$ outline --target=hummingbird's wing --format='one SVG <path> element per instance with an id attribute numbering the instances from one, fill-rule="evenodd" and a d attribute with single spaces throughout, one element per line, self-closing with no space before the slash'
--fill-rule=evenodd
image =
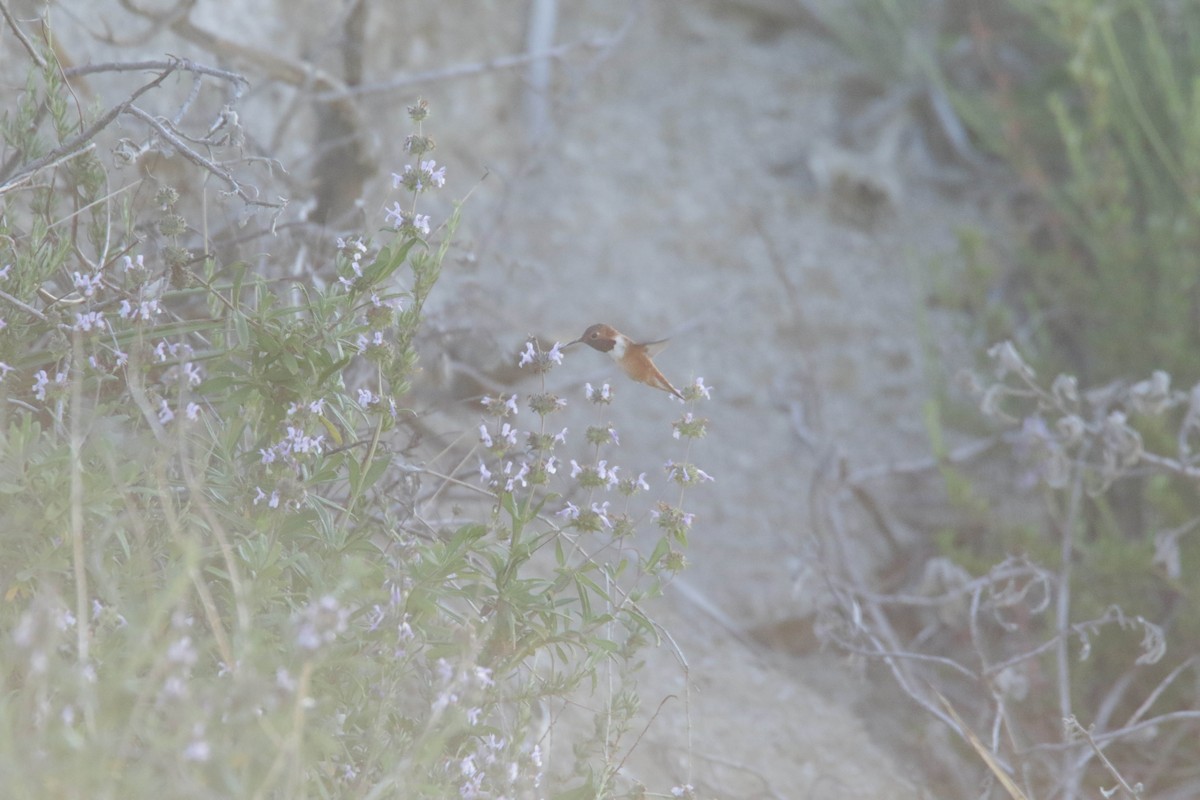
<path id="1" fill-rule="evenodd" d="M 652 358 L 656 356 L 664 350 L 669 343 L 670 339 L 662 339 L 648 342 L 640 343 L 640 346 L 645 347 L 647 355 Z"/>

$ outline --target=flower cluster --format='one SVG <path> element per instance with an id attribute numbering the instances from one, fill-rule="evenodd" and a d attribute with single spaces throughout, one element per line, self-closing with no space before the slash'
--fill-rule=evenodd
<path id="1" fill-rule="evenodd" d="M 199 386 L 203 379 L 203 373 L 200 367 L 193 359 L 194 351 L 190 344 L 183 342 L 171 342 L 165 339 L 158 342 L 152 352 L 154 358 L 157 363 L 171 365 L 164 373 L 160 380 L 163 385 L 170 386 L 181 380 L 186 387 L 193 388 Z"/>
<path id="2" fill-rule="evenodd" d="M 99 272 L 91 274 L 84 274 L 77 271 L 72 273 L 74 287 L 86 298 L 92 298 L 103 285 L 103 278 Z"/>
<path id="3" fill-rule="evenodd" d="M 402 187 L 413 193 L 423 192 L 430 188 L 443 188 L 445 184 L 445 166 L 438 167 L 436 161 L 432 160 L 419 161 L 419 167 L 415 168 L 411 165 L 406 165 L 402 173 L 392 173 L 393 188 L 397 189 Z M 429 145 L 433 141 L 427 138 L 422 140 L 424 145 Z"/>
<path id="4" fill-rule="evenodd" d="M 363 280 L 363 259 L 369 252 L 368 242 L 362 237 L 354 237 L 347 239 L 338 236 L 335 241 L 339 257 L 339 273 L 338 282 L 348 290 L 354 289 L 357 281 Z M 348 269 L 350 274 L 345 274 Z"/>
<path id="5" fill-rule="evenodd" d="M 286 426 L 286 433 L 278 442 L 266 448 L 260 448 L 261 463 L 267 465 L 279 462 L 295 465 L 305 456 L 322 454 L 324 446 L 325 436 L 324 432 L 313 437 L 305 431 L 307 419 L 320 419 L 324 411 L 325 399 L 320 399 L 304 404 L 291 402 L 286 415 L 292 420 Z"/>
<path id="6" fill-rule="evenodd" d="M 620 467 L 615 465 L 610 468 L 606 459 L 600 459 L 595 465 L 581 466 L 575 459 L 571 459 L 571 478 L 576 479 L 580 486 L 586 489 L 602 488 L 609 490 L 619 485 L 620 481 L 618 474 Z"/>
<path id="7" fill-rule="evenodd" d="M 491 397 L 486 395 L 481 402 L 491 421 L 483 420 L 479 427 L 479 440 L 496 464 L 495 470 L 482 460 L 478 468 L 481 481 L 490 488 L 508 493 L 534 485 L 544 485 L 560 468 L 559 459 L 552 453 L 556 446 L 566 442 L 567 428 L 554 433 L 547 429 L 546 420 L 549 415 L 566 407 L 566 400 L 545 391 L 544 390 L 529 397 L 529 408 L 542 420 L 537 431 L 520 431 L 513 420 L 520 413 L 516 395 Z M 544 350 L 531 338 L 526 344 L 517 364 L 521 367 L 530 367 L 538 374 L 542 375 L 562 360 L 561 348 L 557 343 L 549 350 Z M 517 452 L 523 442 L 525 450 Z"/>
<path id="8" fill-rule="evenodd" d="M 120 271 L 122 298 L 118 305 L 118 316 L 121 320 L 137 323 L 151 323 L 163 313 L 161 302 L 162 294 L 166 287 L 165 280 L 151 280 L 150 271 L 142 254 L 134 256 L 127 254 L 122 258 L 123 267 Z"/>
<path id="9" fill-rule="evenodd" d="M 611 404 L 614 398 L 614 393 L 609 384 L 605 383 L 598 388 L 594 388 L 590 382 L 585 384 L 585 394 L 587 401 L 594 404 L 603 405 Z"/>
<path id="10" fill-rule="evenodd" d="M 611 445 L 620 446 L 620 440 L 619 435 L 616 429 L 610 422 L 604 425 L 597 425 L 589 426 L 585 435 L 586 441 L 590 444 L 597 446 Z"/>
<path id="11" fill-rule="evenodd" d="M 334 595 L 325 595 L 315 602 L 311 602 L 297 612 L 294 623 L 296 631 L 296 643 L 302 650 L 315 651 L 325 645 L 331 644 L 347 630 L 350 616 L 352 610 L 342 605 Z"/>
<path id="12" fill-rule="evenodd" d="M 436 146 L 434 139 L 423 134 L 419 127 L 429 114 L 428 102 L 420 100 L 417 104 L 408 108 L 409 116 L 418 127 L 418 131 L 406 137 L 404 144 L 405 151 L 418 158 L 417 163 L 405 165 L 400 173 L 392 173 L 393 189 L 404 189 L 412 195 L 412 202 L 409 208 L 402 207 L 399 202 L 393 202 L 392 207 L 384 212 L 387 224 L 397 231 L 419 237 L 428 236 L 431 230 L 429 215 L 417 213 L 415 205 L 417 195 L 433 189 L 444 188 L 446 181 L 446 168 L 432 159 L 422 159 L 421 156 L 434 150 Z"/>
<path id="13" fill-rule="evenodd" d="M 111 262 L 120 265 L 101 264 L 82 270 L 73 270 L 63 277 L 71 286 L 70 299 L 47 307 L 48 316 L 59 315 L 53 321 L 59 328 L 82 336 L 85 342 L 86 365 L 96 372 L 108 372 L 126 365 L 130 356 L 116 344 L 129 339 L 119 336 L 128 330 L 128 323 L 136 325 L 153 321 L 163 313 L 160 300 L 165 283 L 161 280 L 151 280 L 144 256 L 125 254 Z M 64 356 L 56 366 L 41 365 L 33 371 L 29 391 L 34 399 L 42 403 L 61 398 L 72 376 L 86 374 Z M 9 281 L 16 265 L 9 263 L 0 270 L 0 282 Z M 16 369 L 8 363 L 0 362 L 0 380 Z M 0 331 L 8 327 L 7 321 L 0 317 Z M 109 312 L 115 303 L 116 316 Z M 119 299 L 110 298 L 115 292 Z"/>
<path id="14" fill-rule="evenodd" d="M 623 534 L 628 532 L 627 518 L 623 516 L 615 519 L 610 513 L 611 501 L 593 501 L 585 507 L 581 508 L 569 500 L 560 511 L 556 512 L 556 516 L 568 523 L 577 530 L 588 532 L 598 532 L 602 530 L 618 531 Z M 621 526 L 618 530 L 617 525 Z"/>
<path id="15" fill-rule="evenodd" d="M 61 394 L 65 390 L 67 383 L 67 376 L 65 372 L 57 372 L 52 380 L 44 369 L 36 372 L 34 376 L 35 380 L 32 389 L 33 394 L 40 402 L 47 402 L 47 390 L 51 388 L 55 390 L 57 394 Z"/>
<path id="16" fill-rule="evenodd" d="M 600 457 L 604 448 L 620 446 L 620 436 L 612 422 L 587 427 L 585 438 L 593 453 L 589 464 L 572 459 L 570 476 L 587 496 L 578 504 L 570 500 L 556 513 L 557 517 L 576 531 L 592 533 L 608 531 L 618 538 L 632 534 L 634 524 L 628 500 L 635 494 L 649 489 L 644 472 L 635 477 L 621 478 L 619 465 L 610 463 L 610 459 Z M 594 388 L 589 382 L 583 390 L 587 401 L 598 408 L 610 405 L 616 395 L 608 383 Z M 613 508 L 613 501 L 596 499 L 597 492 L 610 492 L 616 488 L 625 498 L 624 508 L 619 511 Z"/>
<path id="17" fill-rule="evenodd" d="M 189 695 L 192 671 L 199 659 L 191 631 L 194 625 L 194 618 L 178 612 L 173 616 L 171 626 L 173 639 L 166 652 L 166 667 L 158 693 L 157 701 L 160 706 L 169 704 L 186 699 Z"/>
<path id="18" fill-rule="evenodd" d="M 432 137 L 419 134 L 410 134 L 405 137 L 403 147 L 404 151 L 415 156 L 419 156 L 436 148 L 436 142 Z"/>
<path id="19" fill-rule="evenodd" d="M 678 463 L 669 459 L 664 465 L 668 479 L 675 482 L 681 486 L 689 486 L 708 481 L 713 481 L 713 477 L 692 463 Z"/>
<path id="20" fill-rule="evenodd" d="M 518 360 L 518 368 L 530 367 L 535 374 L 543 374 L 548 372 L 556 366 L 561 365 L 563 356 L 560 343 L 556 342 L 549 350 L 543 350 L 535 339 L 531 338 L 526 341 L 525 346 Z"/>
<path id="21" fill-rule="evenodd" d="M 439 657 L 429 668 L 435 694 L 430 705 L 431 719 L 451 717 L 455 729 L 463 731 L 459 745 L 446 751 L 441 758 L 439 770 L 457 784 L 459 796 L 467 800 L 524 796 L 539 786 L 542 780 L 542 759 L 540 747 L 536 742 L 526 743 L 503 736 L 488 711 L 496 685 L 491 669 L 466 661 L 455 663 Z"/>
<path id="22" fill-rule="evenodd" d="M 540 431 L 519 431 L 515 418 L 519 412 L 516 395 L 483 398 L 482 404 L 489 417 L 479 422 L 478 441 L 490 457 L 479 462 L 479 480 L 494 491 L 511 493 L 546 483 L 553 474 L 570 478 L 572 487 L 555 515 L 569 529 L 592 533 L 604 531 L 619 537 L 632 533 L 635 518 L 629 504 L 633 496 L 651 489 L 644 472 L 626 475 L 604 450 L 620 446 L 620 434 L 611 422 L 589 425 L 584 438 L 592 451 L 591 459 L 568 458 L 569 473 L 552 451 L 566 440 L 566 428 L 556 435 L 546 432 L 546 417 L 566 406 L 566 401 L 544 389 L 545 374 L 562 362 L 563 354 L 560 344 L 545 348 L 533 337 L 526 341 L 518 359 L 518 366 L 529 369 L 542 378 L 543 390 L 530 396 L 528 407 L 541 418 Z M 678 506 L 662 503 L 650 513 L 661 528 L 682 544 L 695 517 Z M 682 488 L 714 480 L 706 471 L 686 460 L 667 462 L 664 468 L 668 479 Z M 705 436 L 708 421 L 688 409 L 672 426 L 673 438 L 689 442 Z M 612 405 L 616 393 L 608 383 L 596 387 L 589 383 L 584 388 L 585 399 L 598 409 Z M 711 389 L 698 378 L 684 392 L 690 403 L 710 397 Z M 626 498 L 618 503 L 603 496 L 615 492 Z M 667 561 L 682 566 L 673 552 Z M 576 490 L 583 496 L 572 496 Z"/>
<path id="23" fill-rule="evenodd" d="M 25 667 L 31 675 L 43 675 L 49 670 L 52 659 L 56 659 L 63 653 L 67 639 L 64 634 L 73 633 L 77 622 L 75 615 L 57 601 L 43 599 L 30 605 L 21 615 L 10 634 L 13 644 L 26 653 Z"/>
<path id="24" fill-rule="evenodd" d="M 395 200 L 391 209 L 386 209 L 385 222 L 395 230 L 423 237 L 428 236 L 431 230 L 430 223 L 430 216 L 426 214 L 421 214 L 403 209 Z"/>
<path id="25" fill-rule="evenodd" d="M 165 367 L 158 377 L 155 393 L 158 402 L 157 421 L 164 426 L 175 420 L 177 408 L 173 408 L 165 396 L 176 397 L 182 392 L 189 392 L 199 386 L 204 378 L 203 370 L 193 358 L 194 350 L 187 342 L 174 342 L 164 339 L 158 342 L 150 353 L 154 363 Z M 198 420 L 202 409 L 201 405 L 192 399 L 183 404 L 183 410 L 189 422 Z M 124 353 L 117 352 L 117 365 L 123 365 Z M 94 368 L 100 369 L 99 363 L 93 357 L 90 361 Z"/>
<path id="26" fill-rule="evenodd" d="M 526 488 L 532 483 L 542 485 L 559 470 L 559 460 L 550 452 L 557 443 L 565 443 L 567 434 L 566 428 L 553 435 L 534 432 L 524 432 L 517 428 L 514 419 L 519 412 L 517 397 L 514 393 L 507 397 L 484 397 L 481 402 L 492 419 L 481 421 L 478 429 L 479 441 L 494 460 L 496 467 L 494 471 L 482 460 L 479 465 L 480 480 L 492 489 L 511 493 L 518 488 Z M 523 440 L 528 445 L 524 453 L 517 453 Z M 528 458 L 529 453 L 538 454 L 535 458 Z"/>
<path id="27" fill-rule="evenodd" d="M 702 399 L 706 400 L 711 399 L 711 388 L 705 384 L 703 377 L 697 377 L 691 384 L 685 387 L 681 392 L 684 396 L 685 401 L 694 401 Z"/>
<path id="28" fill-rule="evenodd" d="M 100 332 L 107 330 L 107 323 L 102 312 L 98 311 L 87 311 L 89 312 L 75 313 L 75 323 L 70 327 L 74 331 L 88 333 L 95 331 Z"/>
<path id="29" fill-rule="evenodd" d="M 702 438 L 706 433 L 707 419 L 695 417 L 691 411 L 685 413 L 681 419 L 672 423 L 673 433 L 673 438 L 677 439 L 686 438 L 691 439 Z"/>
<path id="30" fill-rule="evenodd" d="M 266 508 L 275 509 L 282 507 L 299 508 L 308 495 L 301 482 L 304 474 L 304 465 L 324 455 L 326 447 L 326 433 L 311 433 L 323 425 L 325 398 L 304 403 L 289 403 L 283 434 L 276 442 L 258 449 L 260 465 L 265 478 L 273 484 L 269 492 L 260 485 L 254 487 L 253 505 L 263 504 Z"/>
<path id="31" fill-rule="evenodd" d="M 357 333 L 354 343 L 360 353 L 372 361 L 379 363 L 386 362 L 393 354 L 392 336 L 397 323 L 397 313 L 403 310 L 403 303 L 398 295 L 382 296 L 377 292 L 371 292 L 368 303 L 361 308 L 366 328 Z M 349 291 L 356 291 L 366 283 L 361 264 L 361 255 L 367 251 L 365 245 L 358 241 L 353 244 L 347 244 L 344 249 L 351 254 L 346 262 L 352 276 L 343 274 L 338 281 Z M 382 399 L 373 393 L 371 397 L 364 397 L 361 404 L 365 407 Z"/>
<path id="32" fill-rule="evenodd" d="M 474 701 L 481 690 L 495 687 L 491 669 L 482 666 L 461 664 L 455 665 L 443 658 L 438 658 L 433 668 L 437 678 L 438 691 L 432 703 L 432 709 L 435 715 L 439 715 L 448 709 L 462 705 L 463 701 Z M 468 702 L 464 714 L 465 719 L 473 726 L 479 723 L 483 711 L 481 707 Z"/>
<path id="33" fill-rule="evenodd" d="M 694 522 L 694 514 L 682 511 L 682 509 L 660 501 L 651 513 L 659 527 L 677 539 L 683 538 Z"/>
<path id="34" fill-rule="evenodd" d="M 122 320 L 137 322 L 151 322 L 162 313 L 159 296 L 140 296 L 132 301 L 128 299 L 122 299 L 119 306 L 118 315 Z"/>
<path id="35" fill-rule="evenodd" d="M 528 748 L 515 748 L 505 739 L 490 732 L 482 735 L 473 735 L 468 741 L 470 748 L 465 755 L 456 756 L 446 767 L 447 773 L 459 775 L 459 796 L 465 800 L 529 796 L 540 786 L 542 779 L 540 746 L 535 744 Z"/>
<path id="36" fill-rule="evenodd" d="M 408 609 L 407 603 L 413 584 L 412 576 L 407 572 L 422 561 L 423 552 L 411 535 L 400 533 L 397 537 L 397 544 L 392 555 L 388 557 L 388 575 L 381 587 L 388 600 L 383 603 L 373 603 L 361 618 L 365 626 L 364 633 L 371 634 L 369 653 L 374 658 L 398 664 L 420 653 L 422 637 L 414 627 L 414 618 Z"/>

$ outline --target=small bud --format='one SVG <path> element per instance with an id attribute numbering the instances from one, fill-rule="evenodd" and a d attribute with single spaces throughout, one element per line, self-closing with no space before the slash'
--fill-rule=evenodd
<path id="1" fill-rule="evenodd" d="M 969 370 L 964 369 L 955 374 L 954 383 L 955 388 L 971 396 L 978 396 L 982 394 L 984 390 L 984 386 L 978 375 L 974 372 Z"/>
<path id="2" fill-rule="evenodd" d="M 1076 405 L 1079 401 L 1077 382 L 1074 376 L 1063 374 L 1059 374 L 1054 380 L 1051 387 L 1051 393 L 1061 405 L 1070 406 Z"/>
<path id="3" fill-rule="evenodd" d="M 162 253 L 163 259 L 170 269 L 176 269 L 188 265 L 193 259 L 193 254 L 185 248 L 174 246 L 168 246 L 163 249 Z"/>
<path id="4" fill-rule="evenodd" d="M 170 213 L 163 216 L 158 222 L 159 231 L 165 236 L 174 238 L 183 235 L 187 230 L 186 220 L 181 216 L 177 214 Z"/>
<path id="5" fill-rule="evenodd" d="M 1124 468 L 1133 466 L 1140 460 L 1143 450 L 1142 439 L 1139 433 L 1127 424 L 1126 414 L 1114 410 L 1104 421 L 1102 431 L 1106 456 L 1112 456 L 1119 467 Z"/>
<path id="6" fill-rule="evenodd" d="M 161 209 L 166 210 L 172 207 L 179 200 L 179 193 L 172 187 L 163 185 L 159 188 L 155 195 L 155 202 Z"/>
<path id="7" fill-rule="evenodd" d="M 606 461 L 601 461 L 598 467 L 580 465 L 572 459 L 572 478 L 576 479 L 579 485 L 586 489 L 597 489 L 606 486 L 607 482 L 605 477 Z"/>
<path id="8" fill-rule="evenodd" d="M 411 154 L 419 156 L 426 153 L 431 152 L 436 148 L 436 143 L 433 137 L 416 134 L 410 134 L 405 138 L 404 145 L 405 151 Z"/>
<path id="9" fill-rule="evenodd" d="M 615 429 L 610 425 L 605 426 L 588 426 L 585 436 L 587 442 L 597 446 L 602 446 L 610 444 L 619 444 Z"/>
<path id="10" fill-rule="evenodd" d="M 565 406 L 566 401 L 550 393 L 534 395 L 530 399 L 530 409 L 540 416 L 545 416 L 558 410 Z"/>
<path id="11" fill-rule="evenodd" d="M 691 384 L 684 387 L 682 391 L 685 401 L 695 401 L 701 399 L 711 399 L 711 388 L 704 383 L 703 377 L 699 377 Z"/>
<path id="12" fill-rule="evenodd" d="M 417 123 L 421 122 L 427 118 L 429 114 L 429 108 L 428 101 L 422 98 L 415 104 L 407 107 L 407 111 L 412 121 Z"/>
<path id="13" fill-rule="evenodd" d="M 1081 441 L 1086 429 L 1086 426 L 1082 418 L 1077 415 L 1072 414 L 1061 418 L 1056 423 L 1056 429 L 1062 440 L 1062 444 L 1066 446 L 1072 446 L 1076 445 Z"/>
<path id="14" fill-rule="evenodd" d="M 986 417 L 1008 423 L 1015 423 L 1016 419 L 1002 410 L 1000 406 L 1002 401 L 1007 395 L 1006 387 L 1000 383 L 990 385 L 985 391 L 980 401 L 981 413 Z"/>
<path id="15" fill-rule="evenodd" d="M 1170 402 L 1170 375 L 1164 371 L 1158 370 L 1152 374 L 1150 379 L 1139 382 L 1130 389 L 1130 399 L 1132 408 L 1139 413 L 1151 415 L 1161 414 L 1168 406 Z"/>
<path id="16" fill-rule="evenodd" d="M 1041 468 L 1042 476 L 1047 486 L 1054 489 L 1062 489 L 1069 485 L 1071 474 L 1071 462 L 1063 448 L 1055 443 L 1046 443 L 1043 448 L 1041 456 Z"/>
<path id="17" fill-rule="evenodd" d="M 687 532 L 694 520 L 694 515 L 683 511 L 682 509 L 661 501 L 651 513 L 659 528 L 663 530 L 679 541 L 685 541 Z"/>
<path id="18" fill-rule="evenodd" d="M 1006 340 L 991 347 L 987 352 L 988 357 L 997 362 L 996 374 L 998 379 L 1002 379 L 1009 373 L 1015 374 L 1027 381 L 1032 381 L 1035 376 L 1034 371 L 1024 361 L 1011 341 Z"/>
<path id="19" fill-rule="evenodd" d="M 194 284 L 194 275 L 181 264 L 170 266 L 168 277 L 168 281 L 171 288 L 177 290 L 188 288 Z"/>
<path id="20" fill-rule="evenodd" d="M 395 313 L 393 309 L 386 305 L 381 304 L 368 307 L 365 314 L 367 322 L 370 328 L 374 330 L 390 327 L 394 319 Z"/>
<path id="21" fill-rule="evenodd" d="M 691 439 L 704 438 L 706 431 L 707 419 L 695 417 L 691 412 L 687 412 L 682 418 L 672 423 L 673 432 L 672 436 L 676 439 L 686 438 Z"/>

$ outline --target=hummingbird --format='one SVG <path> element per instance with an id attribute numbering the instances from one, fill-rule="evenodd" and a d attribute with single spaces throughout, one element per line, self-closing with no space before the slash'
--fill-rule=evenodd
<path id="1" fill-rule="evenodd" d="M 684 401 L 683 396 L 663 375 L 652 361 L 652 357 L 662 350 L 668 340 L 660 340 L 643 343 L 636 343 L 607 324 L 597 323 L 587 328 L 582 336 L 563 347 L 568 347 L 575 344 L 583 343 L 600 352 L 606 353 L 613 358 L 626 374 L 634 380 L 667 392 Z"/>

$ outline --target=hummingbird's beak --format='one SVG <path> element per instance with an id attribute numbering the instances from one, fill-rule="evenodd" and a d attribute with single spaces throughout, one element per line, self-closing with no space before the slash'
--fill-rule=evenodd
<path id="1" fill-rule="evenodd" d="M 584 340 L 581 338 L 574 340 L 565 344 L 560 347 L 564 348 L 569 347 L 575 344 L 581 343 Z"/>

